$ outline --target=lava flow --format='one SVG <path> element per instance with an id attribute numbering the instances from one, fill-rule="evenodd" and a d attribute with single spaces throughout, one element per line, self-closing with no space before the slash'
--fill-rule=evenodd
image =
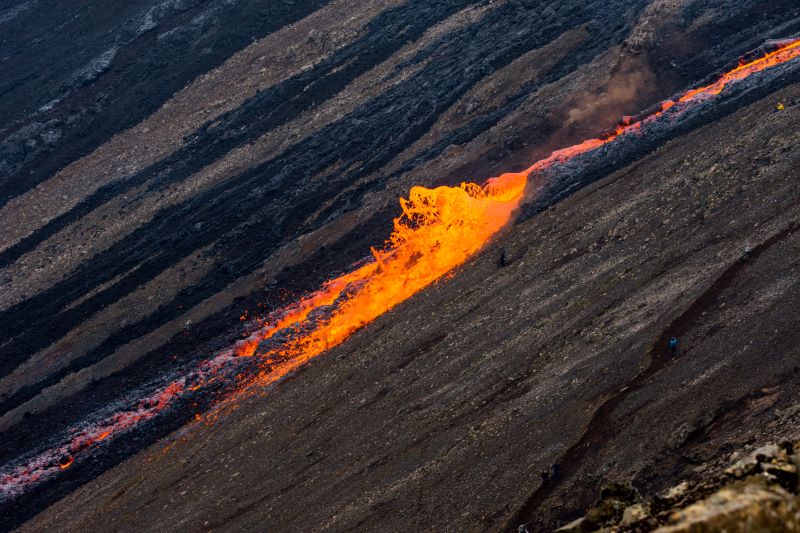
<path id="1" fill-rule="evenodd" d="M 304 332 L 278 348 L 263 354 L 269 363 L 259 382 L 270 383 L 327 349 L 340 343 L 352 333 L 450 271 L 483 247 L 488 240 L 511 219 L 512 213 L 521 200 L 531 174 L 595 149 L 629 133 L 639 132 L 645 123 L 651 122 L 676 106 L 687 107 L 693 102 L 718 95 L 730 84 L 756 73 L 800 56 L 800 39 L 796 39 L 757 59 L 742 63 L 713 84 L 688 91 L 674 100 L 663 101 L 658 111 L 636 122 L 628 116 L 607 134 L 555 152 L 521 172 L 509 173 L 487 180 L 483 187 L 473 184 L 462 184 L 459 188 L 441 187 L 432 190 L 421 187 L 412 187 L 409 200 L 400 200 L 404 215 L 394 220 L 394 230 L 386 251 L 373 251 L 375 261 L 326 284 L 322 290 L 300 303 L 279 322 L 241 342 L 238 353 L 247 356 L 255 354 L 260 343 L 282 329 L 300 324 L 317 308 L 333 305 L 347 290 L 351 290 L 328 318 L 309 332 Z"/>
<path id="2" fill-rule="evenodd" d="M 313 310 L 332 305 L 333 311 L 307 332 L 302 332 L 278 348 L 266 353 L 265 361 L 271 363 L 256 382 L 262 384 L 274 381 L 318 354 L 340 343 L 355 331 L 430 284 L 461 264 L 483 247 L 494 234 L 509 222 L 524 193 L 526 181 L 514 173 L 492 180 L 483 187 L 468 182 L 456 187 L 440 187 L 433 189 L 413 187 L 407 200 L 401 200 L 402 215 L 394 220 L 394 230 L 384 251 L 373 249 L 373 261 L 327 284 L 309 299 L 302 301 L 294 312 L 281 322 L 281 327 L 273 326 L 243 341 L 241 353 L 250 355 L 256 351 L 258 345 L 280 329 L 301 324 Z M 275 365 L 276 359 L 283 362 Z"/>
<path id="3" fill-rule="evenodd" d="M 511 221 L 514 211 L 522 202 L 531 174 L 558 165 L 628 135 L 645 135 L 647 125 L 657 120 L 668 120 L 694 108 L 694 104 L 719 95 L 729 85 L 774 66 L 785 63 L 800 56 L 800 39 L 793 39 L 758 59 L 741 64 L 710 85 L 691 90 L 661 104 L 659 110 L 638 120 L 628 117 L 605 135 L 558 151 L 521 172 L 509 173 L 490 179 L 482 186 L 465 182 L 458 187 L 412 188 L 408 199 L 401 199 L 402 214 L 395 220 L 391 237 L 382 249 L 372 249 L 372 257 L 353 270 L 324 284 L 321 289 L 256 325 L 254 333 L 180 378 L 109 416 L 70 430 L 60 444 L 25 460 L 0 476 L 0 501 L 18 496 L 28 488 L 75 466 L 101 442 L 124 434 L 140 423 L 150 420 L 174 405 L 175 400 L 225 380 L 236 381 L 244 390 L 274 382 L 326 350 L 341 343 L 357 330 L 453 270 L 479 251 L 494 235 Z M 256 362 L 255 379 L 245 379 L 241 376 L 254 374 L 240 371 L 244 361 Z"/>
<path id="4" fill-rule="evenodd" d="M 750 62 L 741 62 L 739 66 L 723 75 L 719 80 L 712 84 L 689 91 L 679 98 L 678 102 L 687 102 L 703 96 L 714 96 L 719 94 L 729 83 L 744 79 L 753 74 L 774 66 L 784 63 L 800 56 L 800 38 L 789 42 L 780 47 L 776 50 Z"/>

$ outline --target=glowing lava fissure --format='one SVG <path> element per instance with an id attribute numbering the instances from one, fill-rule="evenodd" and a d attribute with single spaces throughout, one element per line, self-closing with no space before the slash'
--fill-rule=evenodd
<path id="1" fill-rule="evenodd" d="M 263 354 L 268 361 L 282 360 L 282 364 L 269 366 L 256 382 L 263 385 L 273 382 L 327 349 L 340 343 L 354 332 L 461 264 L 484 246 L 494 234 L 511 220 L 512 213 L 522 201 L 530 175 L 594 150 L 628 134 L 641 132 L 643 126 L 670 112 L 681 113 L 693 103 L 717 96 L 730 84 L 746 78 L 752 74 L 789 61 L 800 56 L 800 38 L 786 43 L 777 49 L 749 62 L 743 62 L 711 84 L 690 90 L 674 99 L 663 102 L 657 111 L 639 120 L 627 117 L 605 135 L 554 152 L 522 172 L 508 173 L 490 179 L 481 187 L 472 183 L 462 183 L 461 187 L 412 188 L 408 200 L 400 199 L 404 215 L 394 220 L 394 229 L 386 251 L 373 251 L 375 261 L 329 283 L 309 300 L 302 301 L 296 313 L 278 326 L 271 326 L 241 342 L 240 354 L 255 355 L 259 345 L 277 331 L 306 319 L 317 303 L 327 306 L 333 305 L 346 288 L 361 283 L 330 315 L 309 332 L 304 332 L 288 342 Z"/>
<path id="2" fill-rule="evenodd" d="M 401 200 L 402 215 L 394 220 L 394 229 L 386 248 L 382 250 L 372 249 L 373 261 L 329 283 L 311 298 L 333 308 L 327 316 L 322 316 L 308 332 L 302 327 L 300 333 L 262 355 L 269 361 L 281 360 L 281 364 L 268 366 L 255 381 L 260 384 L 270 383 L 329 348 L 337 345 L 363 326 L 431 284 L 478 252 L 499 230 L 509 223 L 524 194 L 525 179 L 507 179 L 489 183 L 483 187 L 468 182 L 456 187 L 440 187 L 432 189 L 417 186 L 412 188 L 408 199 Z M 248 352 L 257 350 L 253 346 L 269 339 L 277 328 L 269 327 L 244 341 Z M 299 315 L 307 319 L 313 306 L 309 300 L 301 302 Z M 303 326 L 300 322 L 292 322 L 289 326 Z"/>
<path id="3" fill-rule="evenodd" d="M 647 125 L 679 117 L 688 110 L 723 93 L 727 87 L 757 73 L 800 57 L 800 38 L 780 43 L 774 50 L 750 61 L 743 62 L 713 83 L 686 92 L 660 104 L 656 111 L 638 119 L 627 117 L 605 135 L 557 151 L 522 172 L 509 173 L 487 180 L 485 184 L 463 183 L 458 187 L 412 187 L 408 199 L 400 199 L 402 214 L 395 220 L 391 237 L 382 249 L 373 249 L 371 259 L 362 262 L 351 271 L 327 282 L 317 291 L 263 320 L 252 322 L 249 336 L 169 384 L 151 388 L 138 400 L 133 400 L 110 416 L 98 416 L 96 420 L 70 430 L 59 443 L 36 455 L 23 458 L 0 474 L 0 503 L 11 500 L 32 487 L 54 477 L 60 472 L 74 468 L 101 443 L 125 435 L 135 427 L 168 411 L 181 399 L 219 389 L 219 383 L 233 384 L 237 390 L 260 390 L 332 347 L 341 343 L 356 331 L 461 265 L 485 246 L 494 235 L 511 221 L 515 211 L 523 201 L 530 175 L 546 170 L 559 171 L 559 166 L 630 135 L 647 135 Z"/>

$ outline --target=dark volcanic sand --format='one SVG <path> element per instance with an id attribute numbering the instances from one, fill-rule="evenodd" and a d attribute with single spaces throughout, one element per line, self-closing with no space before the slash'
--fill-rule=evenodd
<path id="1" fill-rule="evenodd" d="M 202 428 L 165 453 L 160 445 L 121 464 L 41 514 L 28 527 L 148 529 L 268 528 L 291 531 L 313 526 L 333 530 L 498 530 L 522 510 L 537 530 L 574 516 L 593 500 L 601 484 L 614 480 L 629 481 L 650 490 L 672 484 L 699 462 L 720 452 L 771 437 L 771 419 L 800 401 L 797 367 L 800 251 L 797 132 L 800 104 L 774 115 L 774 101 L 800 98 L 797 85 L 679 139 L 517 227 L 450 279 L 408 301 L 298 373 L 214 425 Z M 560 482 L 541 493 L 539 473 L 557 461 L 564 464 Z M 664 339 L 673 334 L 682 339 L 679 355 L 664 361 Z M 513 264 L 497 268 L 498 246 L 505 246 Z M 739 258 L 747 244 L 754 256 L 744 264 Z M 589 450 L 574 454 L 576 443 L 588 443 Z M 538 502 L 535 510 L 524 507 L 532 498 Z"/>
<path id="2" fill-rule="evenodd" d="M 800 13 L 794 1 L 680 2 L 403 2 L 399 0 L 277 3 L 267 9 L 258 2 L 127 2 L 122 8 L 100 1 L 67 6 L 32 0 L 0 7 L 0 70 L 9 74 L 0 87 L 0 458 L 4 464 L 148 381 L 232 342 L 242 309 L 271 308 L 346 268 L 387 236 L 398 198 L 412 184 L 454 183 L 520 168 L 558 146 L 581 140 L 728 64 L 766 40 L 800 31 Z M 239 514 L 253 525 L 272 507 L 275 527 L 317 514 L 336 528 L 394 523 L 424 527 L 494 527 L 544 500 L 546 524 L 569 514 L 591 498 L 601 479 L 617 475 L 659 485 L 687 464 L 680 447 L 629 449 L 631 467 L 583 453 L 556 492 L 537 493 L 538 472 L 580 440 L 583 428 L 604 427 L 585 438 L 595 446 L 612 437 L 649 427 L 640 405 L 655 406 L 652 399 L 613 393 L 649 366 L 645 356 L 674 319 L 691 335 L 698 317 L 685 309 L 720 277 L 747 240 L 753 247 L 796 217 L 788 207 L 795 193 L 789 185 L 795 106 L 782 115 L 768 115 L 777 95 L 710 128 L 723 133 L 692 133 L 633 167 L 655 169 L 634 180 L 631 173 L 518 226 L 508 238 L 515 254 L 551 254 L 495 273 L 491 254 L 374 325 L 336 353 L 358 352 L 352 371 L 328 368 L 340 359 L 332 353 L 263 400 L 269 422 L 232 420 L 207 431 L 217 453 L 227 438 L 215 432 L 252 432 L 254 426 L 285 428 L 261 435 L 264 462 L 252 465 L 237 480 L 260 502 Z M 187 412 L 123 444 L 97 463 L 13 507 L 14 524 L 183 423 Z M 670 430 L 704 442 L 703 429 L 746 394 L 757 395 L 763 384 L 742 373 L 724 398 L 710 399 L 704 415 L 687 413 L 674 398 L 659 417 L 687 424 Z M 363 449 L 343 462 L 297 451 L 318 437 L 292 440 L 295 416 L 317 421 L 310 430 L 346 457 L 346 448 Z M 207 519 L 175 504 L 173 511 L 194 526 L 220 519 L 237 508 L 208 480 Z M 366 389 L 341 382 L 351 372 L 376 384 L 377 427 L 365 423 L 340 397 L 371 401 Z M 434 382 L 405 383 L 419 359 Z M 760 265 L 793 239 L 792 231 L 758 256 Z M 223 468 L 206 459 L 195 472 L 227 479 Z M 720 159 L 702 186 L 695 182 L 711 152 Z M 328 420 L 306 395 L 345 411 Z M 768 345 L 788 365 L 791 338 Z M 590 412 L 607 400 L 615 409 L 590 425 Z M 143 466 L 163 482 L 187 475 Z M 281 400 L 290 386 L 310 388 L 299 400 Z M 736 317 L 720 317 L 719 323 L 746 334 Z M 181 523 L 152 512 L 150 526 Z M 788 317 L 790 302 L 777 295 L 773 306 Z M 710 342 L 744 342 L 713 330 Z M 639 383 L 643 392 L 675 363 Z M 358 483 L 343 473 L 369 465 Z M 719 292 L 736 291 L 737 271 Z M 552 218 L 573 208 L 569 226 Z M 776 263 L 765 284 L 788 268 Z M 662 216 L 672 202 L 682 215 Z M 680 175 L 687 182 L 661 190 Z M 300 496 L 307 482 L 319 492 Z M 609 279 L 624 285 L 615 297 Z M 637 190 L 655 203 L 640 205 Z M 780 379 L 761 369 L 759 380 Z M 749 144 L 724 155 L 734 142 Z M 402 324 L 415 315 L 423 326 Z"/>

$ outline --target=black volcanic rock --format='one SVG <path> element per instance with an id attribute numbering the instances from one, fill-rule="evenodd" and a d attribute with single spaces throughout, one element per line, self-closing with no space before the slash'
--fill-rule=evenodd
<path id="1" fill-rule="evenodd" d="M 361 260 L 388 236 L 399 198 L 412 185 L 456 184 L 526 167 L 555 148 L 601 134 L 618 121 L 718 72 L 763 43 L 800 32 L 800 12 L 794 0 L 572 1 L 339 0 L 282 2 L 182 0 L 84 1 L 13 0 L 0 4 L 0 399 L 0 470 L 62 438 L 65 432 L 180 370 L 197 366 L 247 333 L 237 319 L 276 309 Z M 661 332 L 656 322 L 684 316 L 685 299 L 700 295 L 747 242 L 765 253 L 753 266 L 782 288 L 775 250 L 793 250 L 795 231 L 784 227 L 793 217 L 793 154 L 797 69 L 788 66 L 751 79 L 720 100 L 642 138 L 616 144 L 552 170 L 543 193 L 525 205 L 524 221 L 506 237 L 510 263 L 499 278 L 480 257 L 454 280 L 431 290 L 362 333 L 330 357 L 281 385 L 262 425 L 281 427 L 274 435 L 246 416 L 202 434 L 218 454 L 256 437 L 269 454 L 269 468 L 243 457 L 250 473 L 276 489 L 242 509 L 214 498 L 212 474 L 234 466 L 205 456 L 199 501 L 206 505 L 208 522 L 184 523 L 193 530 L 230 522 L 293 529 L 310 509 L 347 527 L 417 529 L 466 522 L 465 529 L 487 529 L 512 519 L 535 493 L 536 469 L 572 446 L 602 400 L 635 377 L 642 355 Z M 94 493 L 103 474 L 127 487 L 125 469 L 148 471 L 136 460 L 111 468 L 191 420 L 196 407 L 183 405 L 124 440 L 97 451 L 91 462 L 1 510 L 9 528 L 86 483 L 73 499 Z M 795 387 L 783 359 L 749 382 L 736 375 L 734 392 L 712 387 L 706 409 L 677 424 L 673 407 L 653 435 L 678 435 L 667 452 L 655 445 L 646 460 L 664 459 L 649 479 L 644 463 L 629 461 L 634 476 L 654 486 L 676 479 L 680 452 L 737 399 L 776 381 L 787 388 L 779 402 L 792 403 Z M 590 465 L 576 463 L 573 478 L 545 499 L 540 525 L 577 514 L 624 451 L 604 432 L 590 437 L 609 453 Z M 650 385 L 619 399 L 622 419 L 606 420 L 622 434 L 645 427 L 627 402 L 658 402 Z M 188 475 L 177 464 L 147 481 L 159 502 Z M 526 339 L 517 343 L 486 324 L 495 312 L 510 324 L 518 313 L 529 318 L 509 329 Z M 168 518 L 154 510 L 144 522 L 133 504 L 114 519 L 146 528 Z M 258 481 L 242 474 L 228 489 L 249 500 Z M 781 336 L 771 357 L 780 359 L 793 338 L 789 327 L 775 317 Z M 796 304 L 766 282 L 762 290 L 775 309 Z M 515 290 L 498 300 L 484 289 L 497 278 Z M 508 340 L 508 367 L 498 367 L 488 354 Z M 482 333 L 457 350 L 449 329 Z M 176 503 L 176 526 L 203 514 Z M 691 378 L 661 367 L 673 392 Z M 653 191 L 635 188 L 640 181 L 663 193 L 659 204 L 638 202 Z M 629 335 L 607 329 L 624 322 L 615 312 L 636 318 Z M 581 368 L 557 359 L 561 351 L 592 360 Z M 701 360 L 696 371 L 723 378 L 711 360 Z M 461 489 L 452 500 L 442 496 L 445 476 Z M 726 315 L 718 324 L 744 336 L 741 324 Z M 785 115 L 768 115 L 778 97 L 788 103 Z M 526 447 L 504 433 L 509 427 L 525 435 Z M 352 487 L 377 491 L 376 500 L 364 500 Z M 323 491 L 297 496 L 309 483 Z M 381 479 L 397 481 L 397 498 Z M 690 312 L 686 335 L 699 328 Z M 416 320 L 410 333 L 396 324 Z M 313 450 L 291 439 L 302 434 Z M 557 217 L 569 209 L 573 225 Z M 753 158 L 728 150 L 737 144 Z M 447 362 L 459 358 L 469 373 Z M 570 496 L 561 511 L 552 502 Z M 255 418 L 255 403 L 242 411 Z"/>

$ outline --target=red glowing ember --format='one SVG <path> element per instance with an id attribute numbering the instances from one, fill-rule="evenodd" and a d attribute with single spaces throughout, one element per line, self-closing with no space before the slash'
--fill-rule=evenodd
<path id="1" fill-rule="evenodd" d="M 59 466 L 61 470 L 65 470 L 71 466 L 74 462 L 74 457 L 70 456 L 66 456 L 68 457 L 63 458 L 59 465 Z"/>

